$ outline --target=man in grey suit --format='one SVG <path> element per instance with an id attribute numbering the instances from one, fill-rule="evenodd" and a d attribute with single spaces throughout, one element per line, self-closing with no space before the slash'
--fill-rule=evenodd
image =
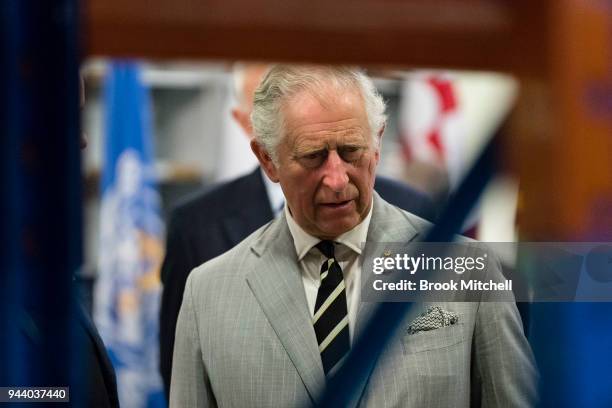
<path id="1" fill-rule="evenodd" d="M 362 242 L 406 242 L 417 240 L 427 227 L 427 222 L 385 202 L 372 190 L 385 121 L 385 106 L 370 80 L 360 71 L 342 67 L 278 66 L 272 68 L 256 91 L 252 117 L 255 139 L 250 144 L 268 177 L 282 187 L 287 202 L 282 215 L 254 232 L 230 251 L 198 267 L 189 275 L 177 324 L 170 401 L 172 407 L 282 407 L 314 405 L 329 376 L 334 373 L 357 336 L 368 334 L 360 332 L 369 308 L 360 302 Z M 459 407 L 476 406 L 525 407 L 535 404 L 536 370 L 514 303 L 440 303 L 426 309 L 431 313 L 438 313 L 448 323 L 433 330 L 414 331 L 415 321 L 407 318 L 406 331 L 380 355 L 361 394 L 360 406 L 386 407 L 391 406 Z M 491 268 L 489 277 L 500 273 L 498 269 Z"/>

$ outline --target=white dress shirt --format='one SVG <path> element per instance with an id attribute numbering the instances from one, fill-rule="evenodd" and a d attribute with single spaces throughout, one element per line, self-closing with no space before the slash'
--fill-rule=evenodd
<path id="1" fill-rule="evenodd" d="M 345 282 L 350 338 L 353 342 L 355 325 L 360 302 L 360 294 L 361 269 L 359 257 L 362 251 L 362 244 L 365 243 L 372 214 L 372 205 L 368 214 L 360 224 L 335 239 L 335 257 L 342 270 Z M 318 289 L 320 285 L 320 267 L 327 258 L 315 247 L 321 240 L 305 232 L 295 221 L 290 213 L 287 204 L 284 209 L 289 229 L 292 235 L 301 272 L 308 306 L 311 316 L 314 316 L 314 310 Z"/>

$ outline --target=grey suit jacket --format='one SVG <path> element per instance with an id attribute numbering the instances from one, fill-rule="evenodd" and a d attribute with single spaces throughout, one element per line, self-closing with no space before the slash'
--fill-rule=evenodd
<path id="1" fill-rule="evenodd" d="M 265 225 L 228 252 L 196 268 L 189 276 L 177 325 L 170 397 L 170 407 L 292 407 L 313 405 L 326 382 L 291 235 L 284 216 Z M 523 333 L 519 316 L 514 303 L 440 303 L 443 309 L 459 314 L 458 324 L 420 333 L 400 336 L 380 356 L 363 391 L 359 405 L 375 407 L 458 407 L 479 406 L 502 407 L 527 407 L 536 404 L 536 372 L 531 351 Z M 368 242 L 407 242 L 415 239 L 427 226 L 426 222 L 387 203 L 376 195 L 368 235 Z M 370 308 L 365 302 L 359 311 L 356 329 L 357 335 Z"/>

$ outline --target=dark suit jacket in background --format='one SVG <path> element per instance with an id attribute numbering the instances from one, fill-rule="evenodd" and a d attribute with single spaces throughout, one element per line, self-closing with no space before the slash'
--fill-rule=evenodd
<path id="1" fill-rule="evenodd" d="M 75 282 L 72 293 L 75 298 L 70 311 L 70 332 L 61 332 L 53 320 L 49 320 L 45 313 L 41 310 L 29 307 L 21 311 L 13 323 L 18 325 L 20 351 L 23 355 L 18 360 L 31 363 L 34 367 L 27 367 L 30 384 L 13 384 L 21 386 L 69 386 L 70 403 L 46 403 L 41 405 L 111 408 L 119 407 L 115 373 L 103 343 L 93 322 L 82 300 L 81 289 Z M 75 355 L 79 375 L 64 379 L 65 374 L 70 375 L 70 355 Z M 31 359 L 41 359 L 48 365 L 36 368 L 37 362 Z M 67 347 L 58 349 L 58 344 Z"/>
<path id="2" fill-rule="evenodd" d="M 209 260 L 228 251 L 257 229 L 273 219 L 273 215 L 260 169 L 258 168 L 249 174 L 207 190 L 180 203 L 171 213 L 168 229 L 166 255 L 162 266 L 161 275 L 163 290 L 160 317 L 160 365 L 166 396 L 169 395 L 175 332 L 178 315 L 187 278 L 192 269 Z M 388 202 L 425 219 L 433 220 L 435 213 L 433 202 L 426 196 L 402 183 L 378 176 L 375 183 L 375 190 Z"/>
<path id="3" fill-rule="evenodd" d="M 119 407 L 119 403 L 117 389 L 115 373 L 103 343 L 94 324 L 85 308 L 80 303 L 78 316 L 77 331 L 81 332 L 80 336 L 84 338 L 82 342 L 82 354 L 86 359 L 85 363 L 87 367 L 89 375 L 88 379 L 89 383 L 86 388 L 88 395 L 83 395 L 85 405 L 93 407 Z"/>

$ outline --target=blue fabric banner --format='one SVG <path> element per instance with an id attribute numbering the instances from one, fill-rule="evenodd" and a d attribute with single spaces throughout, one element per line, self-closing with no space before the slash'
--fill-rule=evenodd
<path id="1" fill-rule="evenodd" d="M 165 404 L 161 379 L 158 368 L 158 314 L 161 288 L 159 270 L 163 255 L 163 225 L 160 214 L 160 197 L 156 189 L 151 126 L 151 110 L 148 90 L 141 84 L 138 65 L 127 62 L 115 62 L 110 65 L 104 89 L 105 107 L 105 142 L 100 228 L 99 275 L 95 290 L 95 319 L 116 371 L 120 404 L 124 407 L 159 407 Z"/>

